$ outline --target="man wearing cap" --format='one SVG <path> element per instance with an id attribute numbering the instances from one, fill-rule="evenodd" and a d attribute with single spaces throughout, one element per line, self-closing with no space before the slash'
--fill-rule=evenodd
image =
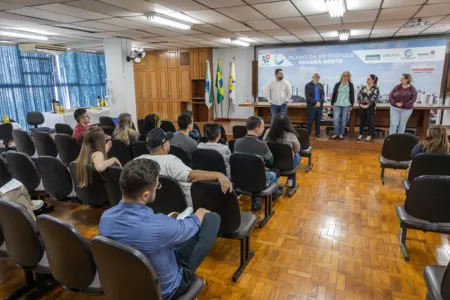
<path id="1" fill-rule="evenodd" d="M 191 183 L 197 181 L 219 181 L 222 187 L 224 193 L 232 191 L 232 185 L 229 179 L 223 174 L 219 172 L 214 172 L 199 170 L 193 170 L 187 166 L 176 156 L 169 154 L 170 150 L 170 141 L 174 134 L 170 132 L 165 132 L 159 128 L 155 128 L 148 133 L 146 139 L 147 147 L 150 151 L 150 155 L 146 154 L 138 157 L 135 159 L 150 159 L 156 161 L 159 165 L 161 169 L 160 175 L 167 176 L 177 181 L 185 194 L 188 205 L 192 207 L 192 200 L 190 192 Z"/>

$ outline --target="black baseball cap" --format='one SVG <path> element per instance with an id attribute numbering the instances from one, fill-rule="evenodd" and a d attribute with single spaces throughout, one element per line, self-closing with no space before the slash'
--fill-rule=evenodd
<path id="1" fill-rule="evenodd" d="M 147 144 L 151 149 L 159 147 L 165 143 L 167 141 L 172 139 L 173 137 L 173 133 L 171 132 L 165 132 L 160 128 L 156 128 L 154 129 L 153 129 L 147 134 L 146 141 Z"/>

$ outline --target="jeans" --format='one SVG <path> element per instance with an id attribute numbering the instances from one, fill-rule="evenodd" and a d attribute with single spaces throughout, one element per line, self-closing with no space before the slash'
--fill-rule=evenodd
<path id="1" fill-rule="evenodd" d="M 341 107 L 339 106 L 334 106 L 333 118 L 334 126 L 334 135 L 339 135 L 343 136 L 345 131 L 347 120 L 348 122 L 348 115 L 350 110 L 350 106 Z"/>
<path id="2" fill-rule="evenodd" d="M 413 111 L 412 109 L 403 109 L 393 106 L 391 106 L 390 113 L 390 125 L 389 134 L 401 133 L 405 133 L 406 127 L 407 122 L 411 115 Z"/>
<path id="3" fill-rule="evenodd" d="M 297 154 L 294 154 L 293 159 L 293 167 L 292 167 L 293 169 L 298 166 L 301 160 L 301 157 L 299 153 L 295 153 Z M 294 177 L 294 175 L 290 176 L 289 175 L 288 179 L 293 179 Z"/>
<path id="4" fill-rule="evenodd" d="M 323 111 L 323 107 L 318 108 L 314 107 L 315 108 L 308 108 L 307 111 L 308 117 L 307 126 L 307 130 L 309 134 L 311 134 L 312 128 L 312 124 L 314 121 L 315 125 L 315 135 L 316 137 L 320 137 L 320 127 L 322 116 Z"/>
<path id="5" fill-rule="evenodd" d="M 375 111 L 375 106 L 370 106 L 366 109 L 360 108 L 360 135 L 364 134 L 365 125 L 367 122 L 368 132 L 368 136 L 373 136 L 374 132 L 373 118 Z"/>
<path id="6" fill-rule="evenodd" d="M 277 174 L 275 172 L 267 171 L 266 172 L 266 187 L 267 187 L 271 184 L 277 180 Z M 259 203 L 260 199 L 257 197 L 252 197 L 252 204 L 255 204 Z"/>
<path id="7" fill-rule="evenodd" d="M 272 104 L 271 107 L 271 123 L 272 123 L 276 116 L 281 113 L 287 115 L 287 104 L 277 105 Z"/>
<path id="8" fill-rule="evenodd" d="M 197 234 L 190 239 L 176 246 L 175 249 L 178 261 L 183 269 L 182 279 L 178 288 L 175 293 L 174 298 L 178 298 L 187 292 L 192 282 L 192 278 L 196 270 L 208 254 L 216 239 L 219 229 L 221 221 L 220 217 L 217 213 L 209 212 L 204 215 L 203 221 Z"/>

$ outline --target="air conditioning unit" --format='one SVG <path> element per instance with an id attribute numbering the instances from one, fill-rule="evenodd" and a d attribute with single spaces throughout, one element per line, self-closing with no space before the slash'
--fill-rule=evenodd
<path id="1" fill-rule="evenodd" d="M 29 43 L 31 44 L 19 44 L 18 46 L 20 51 L 22 52 L 26 52 L 43 53 L 51 55 L 57 55 L 60 53 L 66 52 L 66 47 L 56 45 L 38 44 L 33 44 Z"/>

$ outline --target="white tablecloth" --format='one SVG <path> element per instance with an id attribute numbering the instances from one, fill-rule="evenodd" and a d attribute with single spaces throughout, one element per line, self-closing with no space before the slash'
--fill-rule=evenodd
<path id="1" fill-rule="evenodd" d="M 57 114 L 49 112 L 44 112 L 43 114 L 46 121 L 40 126 L 43 127 L 55 128 L 55 124 L 60 123 L 67 124 L 74 128 L 77 123 L 74 117 L 74 112 L 68 112 L 64 114 Z M 87 110 L 90 117 L 90 121 L 92 124 L 99 123 L 100 116 L 110 116 L 110 108 L 105 107 L 100 110 L 92 109 Z"/>

